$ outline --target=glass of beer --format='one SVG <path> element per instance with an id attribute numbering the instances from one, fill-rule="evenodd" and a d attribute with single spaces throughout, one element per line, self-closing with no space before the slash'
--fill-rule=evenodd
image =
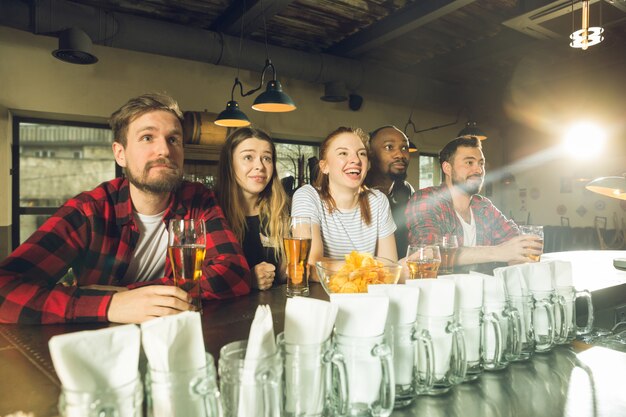
<path id="1" fill-rule="evenodd" d="M 287 281 L 286 292 L 287 296 L 309 296 L 309 284 L 308 286 L 309 270 L 308 259 L 311 247 L 311 219 L 308 217 L 290 217 L 285 229 L 284 246 L 287 262 L 287 271 L 286 269 Z"/>
<path id="2" fill-rule="evenodd" d="M 436 245 L 409 245 L 407 249 L 407 258 L 406 262 L 409 269 L 410 279 L 432 278 L 436 279 L 441 262 L 441 257 L 439 247 Z"/>
<path id="3" fill-rule="evenodd" d="M 440 248 L 441 256 L 441 265 L 439 271 L 440 275 L 452 274 L 454 271 L 454 265 L 456 257 L 457 252 L 459 247 L 458 240 L 457 236 L 453 234 L 447 234 L 442 237 L 441 242 Z"/>
<path id="4" fill-rule="evenodd" d="M 537 237 L 536 239 L 539 245 L 541 245 L 543 251 L 544 233 L 543 226 L 531 225 L 523 225 L 519 226 L 520 230 L 523 235 L 533 235 Z M 540 258 L 540 255 L 534 255 L 528 254 L 527 257 L 533 262 L 539 262 Z"/>
<path id="5" fill-rule="evenodd" d="M 194 310 L 201 312 L 202 308 L 200 293 L 200 281 L 202 274 L 202 267 L 205 255 L 206 247 L 206 230 L 204 220 L 200 219 L 174 219 L 169 221 L 168 236 L 168 252 L 173 272 L 175 285 L 184 290 L 191 296 Z"/>

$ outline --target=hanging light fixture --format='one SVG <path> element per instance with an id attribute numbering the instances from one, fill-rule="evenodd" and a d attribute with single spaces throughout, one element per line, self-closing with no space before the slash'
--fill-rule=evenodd
<path id="1" fill-rule="evenodd" d="M 585 187 L 587 190 L 606 196 L 622 200 L 626 200 L 626 174 L 623 176 L 614 176 L 598 178 L 588 183 Z"/>
<path id="2" fill-rule="evenodd" d="M 467 122 L 465 127 L 458 133 L 457 137 L 475 137 L 482 141 L 483 140 L 487 139 L 486 134 L 476 125 L 478 124 L 474 121 L 471 120 Z"/>
<path id="3" fill-rule="evenodd" d="M 277 72 L 269 57 L 267 38 L 267 32 L 264 11 L 263 1 L 261 0 L 261 6 L 263 10 L 263 21 L 265 37 L 266 59 L 265 64 L 261 72 L 261 80 L 258 86 L 246 92 L 243 91 L 243 85 L 238 78 L 239 70 L 239 63 L 237 69 L 237 75 L 231 91 L 231 99 L 227 104 L 226 109 L 220 113 L 214 123 L 221 126 L 234 127 L 242 127 L 250 125 L 251 123 L 247 116 L 240 110 L 239 105 L 234 99 L 234 94 L 238 85 L 241 97 L 246 97 L 255 93 L 261 89 L 265 83 L 265 77 L 266 71 L 271 70 L 272 74 L 272 79 L 267 83 L 266 90 L 253 101 L 252 109 L 263 112 L 288 112 L 296 109 L 294 102 L 287 94 L 283 92 L 281 83 L 277 79 Z M 243 38 L 243 16 L 242 14 L 239 53 L 241 57 L 241 53 Z M 245 15 L 245 0 L 243 6 Z"/>
<path id="4" fill-rule="evenodd" d="M 574 1 L 572 0 L 572 28 L 573 32 L 570 36 L 571 41 L 570 46 L 574 48 L 580 48 L 585 51 L 590 46 L 598 44 L 604 40 L 603 34 L 604 30 L 601 26 L 602 14 L 602 0 L 599 3 L 600 26 L 594 27 L 589 27 L 589 20 L 590 0 L 582 0 L 581 12 L 582 18 L 581 29 L 575 31 L 574 16 Z"/>
<path id="5" fill-rule="evenodd" d="M 482 141 L 483 140 L 487 139 L 486 133 L 480 129 L 475 121 L 469 120 L 466 124 L 464 128 L 457 134 L 457 137 L 475 137 Z M 425 129 L 417 130 L 415 124 L 411 121 L 412 111 L 409 120 L 405 126 L 405 135 L 407 132 L 407 128 L 411 125 L 414 134 L 421 133 L 455 125 L 459 122 L 461 113 L 463 112 L 464 108 L 457 113 L 456 120 L 452 122 L 434 126 Z"/>
<path id="6" fill-rule="evenodd" d="M 413 109 L 412 109 L 408 120 L 404 128 L 404 133 L 407 138 L 408 138 L 407 130 L 409 126 L 412 126 L 413 131 L 415 131 L 416 127 L 413 121 L 412 120 Z M 409 153 L 413 153 L 418 152 L 418 148 L 417 147 L 413 142 L 409 140 L 409 150 L 408 148 Z"/>

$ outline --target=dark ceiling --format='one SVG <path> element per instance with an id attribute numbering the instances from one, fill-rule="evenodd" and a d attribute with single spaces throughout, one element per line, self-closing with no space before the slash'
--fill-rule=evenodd
<path id="1" fill-rule="evenodd" d="M 533 75 L 551 77 L 600 69 L 625 74 L 626 64 L 626 0 L 591 0 L 591 24 L 597 26 L 601 17 L 605 41 L 584 51 L 568 47 L 572 26 L 580 27 L 580 2 L 566 0 L 284 0 L 71 0 L 105 11 L 175 23 L 237 38 L 243 33 L 244 39 L 262 45 L 266 35 L 268 44 L 306 53 L 331 55 L 423 80 L 432 81 L 431 85 L 448 87 L 445 94 L 457 94 L 461 97 L 488 96 L 498 100 L 505 90 L 513 75 L 522 66 L 540 67 Z"/>

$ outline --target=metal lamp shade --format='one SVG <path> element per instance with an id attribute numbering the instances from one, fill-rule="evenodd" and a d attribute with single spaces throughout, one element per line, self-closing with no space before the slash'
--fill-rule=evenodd
<path id="1" fill-rule="evenodd" d="M 475 121 L 468 121 L 463 129 L 458 133 L 457 137 L 475 137 L 479 139 L 479 140 L 483 140 L 487 139 L 487 135 L 478 127 Z"/>
<path id="2" fill-rule="evenodd" d="M 252 106 L 254 110 L 265 112 L 289 112 L 295 110 L 296 107 L 292 99 L 282 91 L 282 87 L 279 81 L 275 80 L 270 80 L 267 85 L 266 91 L 259 95 L 255 100 Z"/>
<path id="3" fill-rule="evenodd" d="M 604 177 L 598 178 L 588 183 L 585 188 L 590 191 L 606 196 L 623 200 L 626 200 L 626 177 L 613 176 L 609 177 Z"/>
<path id="4" fill-rule="evenodd" d="M 251 123 L 247 116 L 239 109 L 239 105 L 236 101 L 232 100 L 227 103 L 226 109 L 219 114 L 217 118 L 214 122 L 217 125 L 227 127 L 242 127 L 249 126 Z"/>

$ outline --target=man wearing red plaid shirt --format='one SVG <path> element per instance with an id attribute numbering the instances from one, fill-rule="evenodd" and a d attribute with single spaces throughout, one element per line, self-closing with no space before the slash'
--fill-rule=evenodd
<path id="1" fill-rule="evenodd" d="M 437 243 L 445 234 L 453 234 L 457 236 L 460 248 L 456 255 L 455 265 L 467 267 L 462 269 L 477 269 L 469 265 L 498 262 L 515 263 L 529 262 L 529 254 L 540 255 L 543 248 L 538 246 L 534 236 L 522 235 L 514 222 L 508 219 L 486 198 L 478 194 L 483 186 L 485 171 L 485 160 L 480 142 L 476 137 L 459 137 L 448 143 L 439 154 L 440 163 L 444 176 L 444 182 L 439 186 L 425 188 L 417 191 L 409 201 L 406 212 L 410 243 Z M 489 269 L 492 265 L 483 265 L 483 269 Z"/>
<path id="2" fill-rule="evenodd" d="M 229 228 L 212 192 L 200 184 L 182 181 L 184 155 L 183 148 L 182 114 L 173 98 L 162 94 L 148 94 L 132 99 L 113 114 L 110 121 L 114 136 L 113 151 L 117 163 L 124 168 L 125 177 L 106 182 L 69 200 L 30 237 L 0 264 L 0 323 L 110 322 L 135 323 L 192 309 L 187 292 L 172 285 L 145 285 L 171 283 L 172 269 L 167 257 L 167 222 L 172 219 L 202 218 L 206 223 L 207 245 L 201 280 L 201 295 L 203 299 L 220 299 L 246 294 L 251 290 L 249 269 L 237 239 Z M 64 285 L 59 282 L 70 267 L 75 277 L 74 285 Z"/>

